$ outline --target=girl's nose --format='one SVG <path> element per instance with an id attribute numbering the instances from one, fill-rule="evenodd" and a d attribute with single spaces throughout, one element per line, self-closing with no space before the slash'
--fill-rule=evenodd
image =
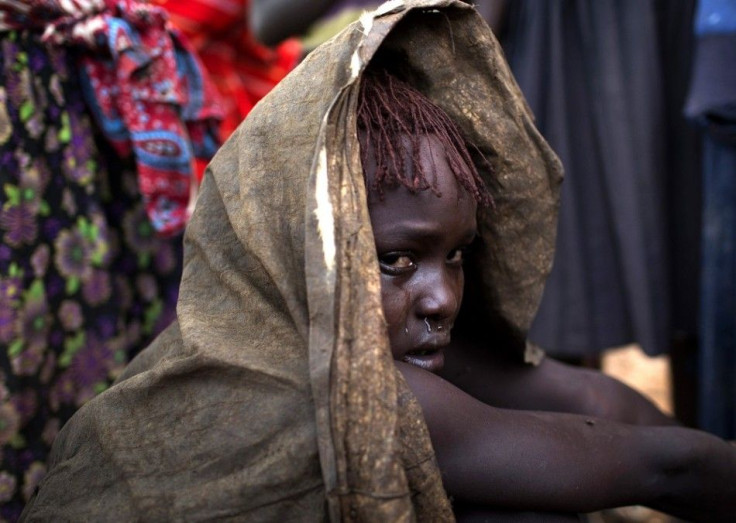
<path id="1" fill-rule="evenodd" d="M 463 279 L 461 271 L 454 270 L 451 268 L 443 267 L 428 272 L 422 283 L 421 296 L 418 302 L 417 315 L 422 318 L 426 317 L 440 321 L 445 319 L 454 318 L 461 304 Z"/>

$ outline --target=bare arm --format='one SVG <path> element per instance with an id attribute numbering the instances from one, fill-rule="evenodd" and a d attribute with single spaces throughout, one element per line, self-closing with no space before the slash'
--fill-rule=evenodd
<path id="1" fill-rule="evenodd" d="M 570 366 L 546 357 L 538 366 L 505 360 L 497 356 L 492 349 L 459 342 L 446 352 L 446 363 L 443 377 L 467 393 L 487 404 L 497 407 L 572 413 L 593 416 L 616 421 L 644 425 L 671 425 L 677 422 L 663 413 L 652 403 L 639 393 L 621 382 L 597 371 Z"/>
<path id="2" fill-rule="evenodd" d="M 256 39 L 264 44 L 273 46 L 278 44 L 287 38 L 303 34 L 310 26 L 316 20 L 325 13 L 336 0 L 251 0 L 249 21 L 250 27 Z"/>
<path id="3" fill-rule="evenodd" d="M 451 495 L 470 502 L 496 507 L 559 512 L 587 512 L 615 506 L 641 504 L 688 519 L 713 521 L 730 519 L 736 511 L 736 449 L 719 439 L 706 433 L 678 427 L 644 427 L 617 423 L 568 414 L 508 410 L 493 408 L 473 398 L 439 377 L 401 362 L 396 362 L 422 407 L 446 487 Z"/>

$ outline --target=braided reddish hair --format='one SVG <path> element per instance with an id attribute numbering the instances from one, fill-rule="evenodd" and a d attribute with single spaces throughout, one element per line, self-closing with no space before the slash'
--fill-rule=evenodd
<path id="1" fill-rule="evenodd" d="M 430 189 L 440 197 L 436 184 L 428 180 L 423 166 L 419 159 L 420 139 L 430 134 L 435 136 L 443 145 L 448 163 L 457 180 L 474 198 L 479 205 L 486 206 L 492 203 L 492 198 L 478 172 L 458 127 L 443 110 L 410 85 L 384 70 L 366 72 L 361 82 L 358 106 L 358 130 L 363 165 L 367 164 L 371 152 L 374 156 L 376 171 L 371 189 L 382 195 L 384 186 L 402 185 L 412 192 Z M 411 167 L 405 164 L 409 147 Z"/>

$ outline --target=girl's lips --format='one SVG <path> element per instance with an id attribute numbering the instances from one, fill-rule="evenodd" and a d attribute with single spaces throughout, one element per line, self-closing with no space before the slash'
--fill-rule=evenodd
<path id="1" fill-rule="evenodd" d="M 440 347 L 441 348 L 425 349 L 421 349 L 409 352 L 403 356 L 403 361 L 410 364 L 421 368 L 430 372 L 437 373 L 443 368 L 445 359 L 444 353 L 444 349 Z"/>

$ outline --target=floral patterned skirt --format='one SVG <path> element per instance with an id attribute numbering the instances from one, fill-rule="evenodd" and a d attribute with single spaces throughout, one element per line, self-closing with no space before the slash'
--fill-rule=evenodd
<path id="1" fill-rule="evenodd" d="M 158 239 L 145 216 L 132 161 L 119 158 L 100 138 L 87 112 L 75 71 L 67 51 L 42 44 L 36 34 L 25 31 L 0 32 L 0 460 L 0 519 L 14 521 L 46 471 L 45 459 L 55 436 L 68 418 L 86 401 L 107 388 L 134 354 L 142 348 L 174 318 L 181 269 L 181 239 Z"/>

